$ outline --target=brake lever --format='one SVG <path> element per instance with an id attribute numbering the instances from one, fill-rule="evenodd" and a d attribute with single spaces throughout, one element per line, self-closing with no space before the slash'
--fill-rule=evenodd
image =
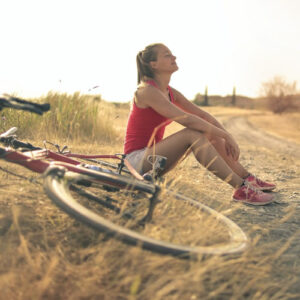
<path id="1" fill-rule="evenodd" d="M 43 143 L 45 148 L 47 149 L 46 143 L 47 145 L 47 143 L 55 147 L 56 148 L 58 153 L 61 154 L 65 154 L 70 153 L 69 149 L 68 151 L 64 151 L 69 147 L 67 145 L 63 146 L 62 150 L 61 150 L 59 145 L 57 144 L 55 144 L 51 142 L 44 140 Z"/>

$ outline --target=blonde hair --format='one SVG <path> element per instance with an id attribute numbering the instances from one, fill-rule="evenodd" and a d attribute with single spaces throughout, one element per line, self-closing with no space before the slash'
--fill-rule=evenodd
<path id="1" fill-rule="evenodd" d="M 140 51 L 137 55 L 136 59 L 137 65 L 137 83 L 140 85 L 141 81 L 145 81 L 147 78 L 154 79 L 154 74 L 150 64 L 151 61 L 156 61 L 157 59 L 157 47 L 164 45 L 160 43 L 155 43 L 147 46 L 146 46 L 144 50 Z"/>

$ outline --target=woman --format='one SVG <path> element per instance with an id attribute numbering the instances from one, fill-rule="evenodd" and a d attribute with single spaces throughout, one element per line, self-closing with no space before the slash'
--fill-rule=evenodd
<path id="1" fill-rule="evenodd" d="M 183 156 L 193 152 L 197 161 L 217 176 L 231 185 L 234 189 L 233 200 L 254 205 L 264 205 L 273 202 L 273 195 L 262 192 L 275 189 L 275 184 L 264 182 L 249 173 L 239 162 L 240 149 L 234 139 L 216 119 L 189 101 L 177 90 L 169 86 L 171 75 L 178 70 L 176 58 L 164 44 L 151 44 L 137 54 L 138 81 L 139 85 L 134 98 L 132 107 L 128 121 L 124 147 L 124 151 L 130 163 L 142 174 L 148 172 L 152 167 L 147 157 L 153 154 L 167 157 L 164 173 L 170 171 Z M 172 119 L 186 128 L 164 139 L 163 138 L 164 130 Z"/>

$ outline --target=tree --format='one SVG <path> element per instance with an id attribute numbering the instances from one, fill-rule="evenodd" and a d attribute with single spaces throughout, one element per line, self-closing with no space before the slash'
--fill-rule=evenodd
<path id="1" fill-rule="evenodd" d="M 272 80 L 262 83 L 262 95 L 268 99 L 268 105 L 271 110 L 275 113 L 281 114 L 283 112 L 294 108 L 293 96 L 297 93 L 296 84 L 296 80 L 292 83 L 288 83 L 284 78 L 279 76 L 275 76 Z"/>
<path id="2" fill-rule="evenodd" d="M 236 88 L 234 85 L 233 89 L 232 98 L 232 105 L 235 106 L 236 104 Z"/>
<path id="3" fill-rule="evenodd" d="M 209 106 L 208 99 L 208 88 L 206 85 L 204 98 L 203 105 L 204 106 Z"/>

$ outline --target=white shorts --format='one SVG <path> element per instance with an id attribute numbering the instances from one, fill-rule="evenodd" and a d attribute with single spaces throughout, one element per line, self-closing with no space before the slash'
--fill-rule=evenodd
<path id="1" fill-rule="evenodd" d="M 145 158 L 145 155 L 147 148 L 141 148 L 143 149 L 136 150 L 126 155 L 126 158 L 132 166 L 139 174 L 143 175 L 143 162 Z"/>

